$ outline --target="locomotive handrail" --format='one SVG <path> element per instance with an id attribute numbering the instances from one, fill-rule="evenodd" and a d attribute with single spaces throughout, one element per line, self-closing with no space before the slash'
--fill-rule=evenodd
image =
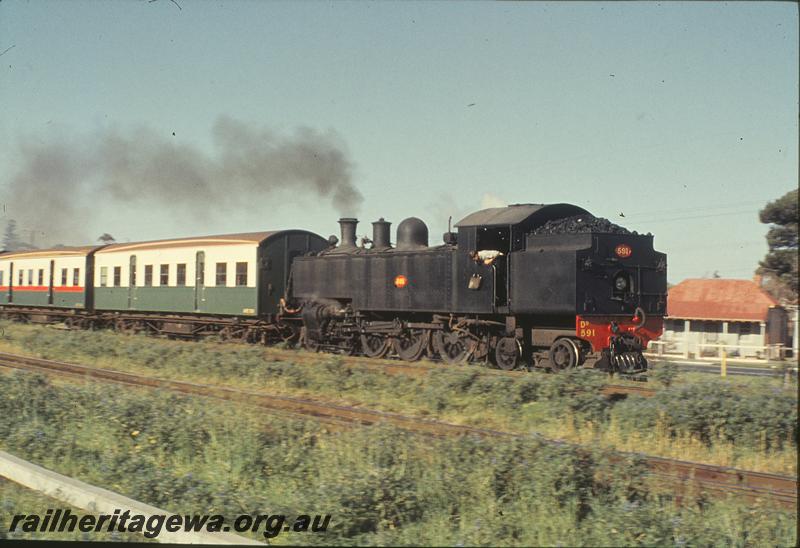
<path id="1" fill-rule="evenodd" d="M 634 319 L 640 318 L 638 325 L 634 326 L 636 330 L 640 329 L 645 325 L 646 321 L 646 315 L 644 310 L 638 305 L 634 312 Z"/>

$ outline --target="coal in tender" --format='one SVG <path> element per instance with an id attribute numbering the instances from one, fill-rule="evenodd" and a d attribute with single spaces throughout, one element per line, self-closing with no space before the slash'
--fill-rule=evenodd
<path id="1" fill-rule="evenodd" d="M 552 234 L 598 233 L 625 234 L 638 234 L 611 222 L 607 219 L 584 214 L 549 221 L 534 230 L 533 234 L 537 235 Z"/>

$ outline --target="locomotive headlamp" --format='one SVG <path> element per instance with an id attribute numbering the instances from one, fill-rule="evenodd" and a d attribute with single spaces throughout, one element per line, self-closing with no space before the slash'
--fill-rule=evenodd
<path id="1" fill-rule="evenodd" d="M 627 289 L 628 283 L 626 276 L 623 274 L 621 274 L 616 277 L 614 282 L 616 290 L 623 291 Z"/>

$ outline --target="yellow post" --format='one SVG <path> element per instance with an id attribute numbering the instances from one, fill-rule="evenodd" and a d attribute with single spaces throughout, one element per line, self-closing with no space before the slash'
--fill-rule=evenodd
<path id="1" fill-rule="evenodd" d="M 726 377 L 727 371 L 727 353 L 725 349 L 722 350 L 721 363 L 721 377 Z"/>

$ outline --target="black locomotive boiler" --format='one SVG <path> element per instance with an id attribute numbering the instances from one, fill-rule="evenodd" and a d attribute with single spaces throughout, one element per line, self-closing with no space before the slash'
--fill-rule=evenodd
<path id="1" fill-rule="evenodd" d="M 373 223 L 372 246 L 356 245 L 357 219 L 341 218 L 341 244 L 313 255 L 295 258 L 282 317 L 301 322 L 305 346 L 382 358 L 391 352 L 404 360 L 414 361 L 426 355 L 451 363 L 485 360 L 503 369 L 537 365 L 557 370 L 584 365 L 617 372 L 638 373 L 648 369 L 642 353 L 649 341 L 660 336 L 666 307 L 666 255 L 653 250 L 653 237 L 630 232 L 571 204 L 520 204 L 474 212 L 456 224 L 458 232 L 445 232 L 443 245 L 428 246 L 428 228 L 419 218 L 407 218 L 398 225 L 395 247 L 390 246 L 390 224 L 382 219 Z"/>

